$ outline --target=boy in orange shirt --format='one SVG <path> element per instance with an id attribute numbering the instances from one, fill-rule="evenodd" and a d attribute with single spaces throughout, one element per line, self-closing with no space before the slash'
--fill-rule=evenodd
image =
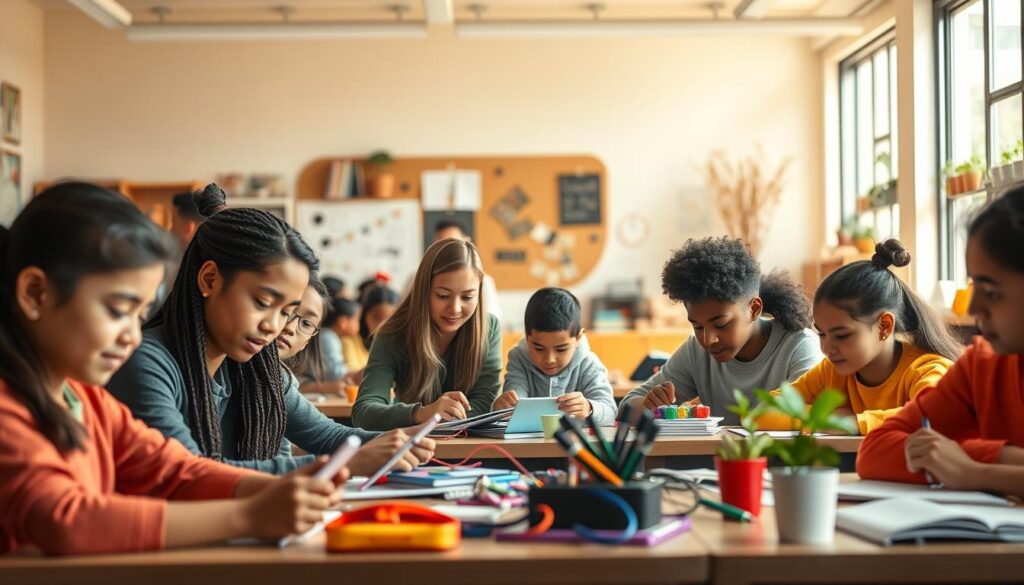
<path id="1" fill-rule="evenodd" d="M 1024 414 L 1024 368 L 1020 362 L 1024 347 L 1024 240 L 1024 188 L 1018 188 L 989 203 L 970 225 L 966 256 L 968 273 L 974 282 L 974 292 L 969 309 L 985 339 L 976 339 L 935 388 L 921 392 L 916 399 L 865 439 L 858 454 L 857 471 L 864 478 L 919 483 L 925 483 L 927 474 L 950 489 L 984 490 L 1020 496 L 1024 494 Z M 931 423 L 931 429 L 923 428 L 925 419 Z"/>

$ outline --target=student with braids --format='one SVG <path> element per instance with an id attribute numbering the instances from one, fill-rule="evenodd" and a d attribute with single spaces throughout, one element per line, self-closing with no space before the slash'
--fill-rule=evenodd
<path id="1" fill-rule="evenodd" d="M 374 435 L 336 424 L 320 414 L 297 390 L 280 361 L 275 341 L 300 305 L 319 263 L 314 254 L 293 227 L 262 209 L 225 209 L 225 194 L 215 185 L 211 185 L 196 195 L 198 208 L 209 219 L 200 225 L 183 258 L 177 278 L 165 303 L 147 324 L 141 347 L 110 382 L 110 389 L 137 417 L 183 444 L 192 452 L 243 467 L 280 475 L 313 461 L 313 455 L 292 457 L 289 439 L 311 454 L 330 454 L 351 433 L 369 441 Z M 398 430 L 370 441 L 354 457 L 349 467 L 355 474 L 371 474 L 407 439 L 405 432 Z M 431 457 L 433 441 L 426 440 L 398 466 L 407 470 Z M 315 291 L 311 292 L 322 311 L 323 301 Z"/>
<path id="2" fill-rule="evenodd" d="M 7 235 L 0 234 L 0 554 L 30 546 L 49 554 L 115 553 L 201 545 L 244 536 L 275 538 L 309 529 L 336 496 L 336 482 L 312 478 L 322 461 L 281 479 L 203 459 L 132 417 L 129 411 L 101 387 L 140 343 L 140 319 L 153 299 L 175 249 L 171 238 L 123 197 L 90 184 L 64 183 L 40 193 L 25 207 Z"/>
<path id="3" fill-rule="evenodd" d="M 679 403 L 697 398 L 711 409 L 711 415 L 725 417 L 725 424 L 737 424 L 739 419 L 726 408 L 734 403 L 733 388 L 751 392 L 757 388 L 776 388 L 783 382 L 797 378 L 820 361 L 821 354 L 810 326 L 810 304 L 802 289 L 781 271 L 763 277 L 758 263 L 740 240 L 723 237 L 688 241 L 666 262 L 662 275 L 662 290 L 674 301 L 683 303 L 695 332 L 669 359 L 657 373 L 624 397 L 620 408 L 628 402 L 639 408 L 654 409 L 662 405 Z"/>
<path id="4" fill-rule="evenodd" d="M 865 438 L 857 454 L 857 472 L 862 478 L 925 484 L 928 473 L 934 481 L 954 490 L 980 490 L 1024 497 L 1024 399 L 1024 221 L 1024 187 L 1018 187 L 987 204 L 969 226 L 966 253 L 967 272 L 975 286 L 969 309 L 981 332 L 934 388 L 923 390 L 897 414 L 888 419 Z M 926 416 L 932 428 L 922 428 Z"/>
<path id="5" fill-rule="evenodd" d="M 501 334 L 497 319 L 482 310 L 481 285 L 483 274 L 482 264 L 474 244 L 463 240 L 447 239 L 433 243 L 421 260 L 409 293 L 403 298 L 395 312 L 378 330 L 352 413 L 354 424 L 367 429 L 388 429 L 420 423 L 437 413 L 446 420 L 467 418 L 467 411 L 477 414 L 487 413 L 498 392 L 501 367 Z M 390 399 L 393 388 L 395 400 Z"/>
<path id="6" fill-rule="evenodd" d="M 840 409 L 855 415 L 861 434 L 866 434 L 879 426 L 887 418 L 895 414 L 921 390 L 936 384 L 963 350 L 962 345 L 937 312 L 933 309 L 890 270 L 889 266 L 903 267 L 909 264 L 911 257 L 898 240 L 890 239 L 876 245 L 874 256 L 869 260 L 855 262 L 842 267 L 825 278 L 815 292 L 813 315 L 825 359 L 794 382 L 794 386 L 809 404 L 826 388 L 837 389 L 845 393 L 849 408 Z M 790 429 L 793 424 L 783 416 L 770 416 L 758 420 L 762 429 Z"/>

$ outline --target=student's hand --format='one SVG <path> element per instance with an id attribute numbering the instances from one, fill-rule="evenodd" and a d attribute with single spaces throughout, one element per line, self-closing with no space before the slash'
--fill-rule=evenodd
<path id="1" fill-rule="evenodd" d="M 942 483 L 946 488 L 961 490 L 982 489 L 979 480 L 984 474 L 979 472 L 978 468 L 980 464 L 971 458 L 956 441 L 947 438 L 935 430 L 922 428 L 910 435 L 905 444 L 905 456 L 908 470 L 913 473 L 928 471 L 935 481 Z"/>
<path id="2" fill-rule="evenodd" d="M 420 407 L 416 414 L 418 422 L 426 422 L 429 418 L 435 414 L 440 415 L 443 421 L 466 418 L 466 412 L 470 407 L 468 400 L 462 392 L 456 391 L 451 391 L 443 394 L 432 404 Z"/>
<path id="3" fill-rule="evenodd" d="M 495 410 L 499 410 L 507 408 L 514 407 L 519 401 L 517 393 L 512 389 L 501 394 L 494 403 L 493 408 Z"/>
<path id="4" fill-rule="evenodd" d="M 404 445 L 415 430 L 416 429 L 396 429 L 383 433 L 361 446 L 347 466 L 353 475 L 368 476 L 374 473 L 385 463 Z M 432 458 L 436 444 L 433 439 L 423 438 L 419 444 L 405 453 L 392 470 L 397 471 L 410 471 L 419 465 L 427 462 Z"/>
<path id="5" fill-rule="evenodd" d="M 645 397 L 643 403 L 644 408 L 650 410 L 655 410 L 661 406 L 676 404 L 676 399 L 674 385 L 672 382 L 665 382 L 654 387 Z"/>
<path id="6" fill-rule="evenodd" d="M 584 418 L 592 412 L 592 405 L 584 396 L 581 392 L 571 392 L 558 397 L 557 402 L 559 411 L 577 418 Z"/>
<path id="7" fill-rule="evenodd" d="M 327 461 L 328 457 L 322 457 L 317 462 L 271 482 L 254 495 L 245 500 L 243 517 L 248 524 L 246 533 L 260 538 L 273 539 L 304 532 L 323 519 L 323 512 L 341 499 L 334 496 L 338 486 L 343 486 L 348 476 L 347 470 L 343 470 L 332 480 L 317 479 L 313 476 Z"/>

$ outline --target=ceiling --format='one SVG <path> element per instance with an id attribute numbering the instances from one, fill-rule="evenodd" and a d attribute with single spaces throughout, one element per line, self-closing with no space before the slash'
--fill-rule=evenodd
<path id="1" fill-rule="evenodd" d="M 295 22 L 344 22 L 391 21 L 399 19 L 394 6 L 402 6 L 401 17 L 406 22 L 423 22 L 426 18 L 425 5 L 437 0 L 117 0 L 131 13 L 133 21 L 139 25 L 158 21 L 154 7 L 166 8 L 165 21 L 171 23 L 272 22 L 283 19 L 278 7 L 287 6 L 290 12 L 289 19 Z M 587 0 L 452 0 L 452 18 L 455 22 L 488 21 L 591 21 L 595 16 Z M 710 19 L 713 14 L 709 0 L 603 0 L 598 17 L 603 20 L 641 20 Z M 767 18 L 846 17 L 861 12 L 873 0 L 755 0 Z M 723 0 L 717 3 L 721 18 L 733 18 L 733 11 L 743 0 Z M 75 9 L 66 0 L 32 0 L 47 10 Z"/>

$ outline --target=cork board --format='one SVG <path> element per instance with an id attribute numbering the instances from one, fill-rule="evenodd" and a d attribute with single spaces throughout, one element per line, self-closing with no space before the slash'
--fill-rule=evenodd
<path id="1" fill-rule="evenodd" d="M 423 172 L 479 173 L 479 206 L 472 210 L 474 238 L 483 259 L 485 271 L 494 278 L 498 287 L 505 290 L 532 290 L 545 286 L 571 286 L 585 278 L 597 265 L 607 241 L 607 183 L 604 165 L 593 156 L 511 156 L 499 157 L 397 158 L 386 170 L 395 176 L 396 185 L 394 198 L 423 200 Z M 296 192 L 298 201 L 323 200 L 332 162 L 341 159 L 366 162 L 352 157 L 327 157 L 309 162 L 297 178 Z M 348 203 L 374 201 L 370 197 L 330 202 L 341 214 Z M 428 206 L 426 213 L 431 223 L 445 212 Z M 463 206 L 452 210 L 456 220 L 468 210 Z"/>

